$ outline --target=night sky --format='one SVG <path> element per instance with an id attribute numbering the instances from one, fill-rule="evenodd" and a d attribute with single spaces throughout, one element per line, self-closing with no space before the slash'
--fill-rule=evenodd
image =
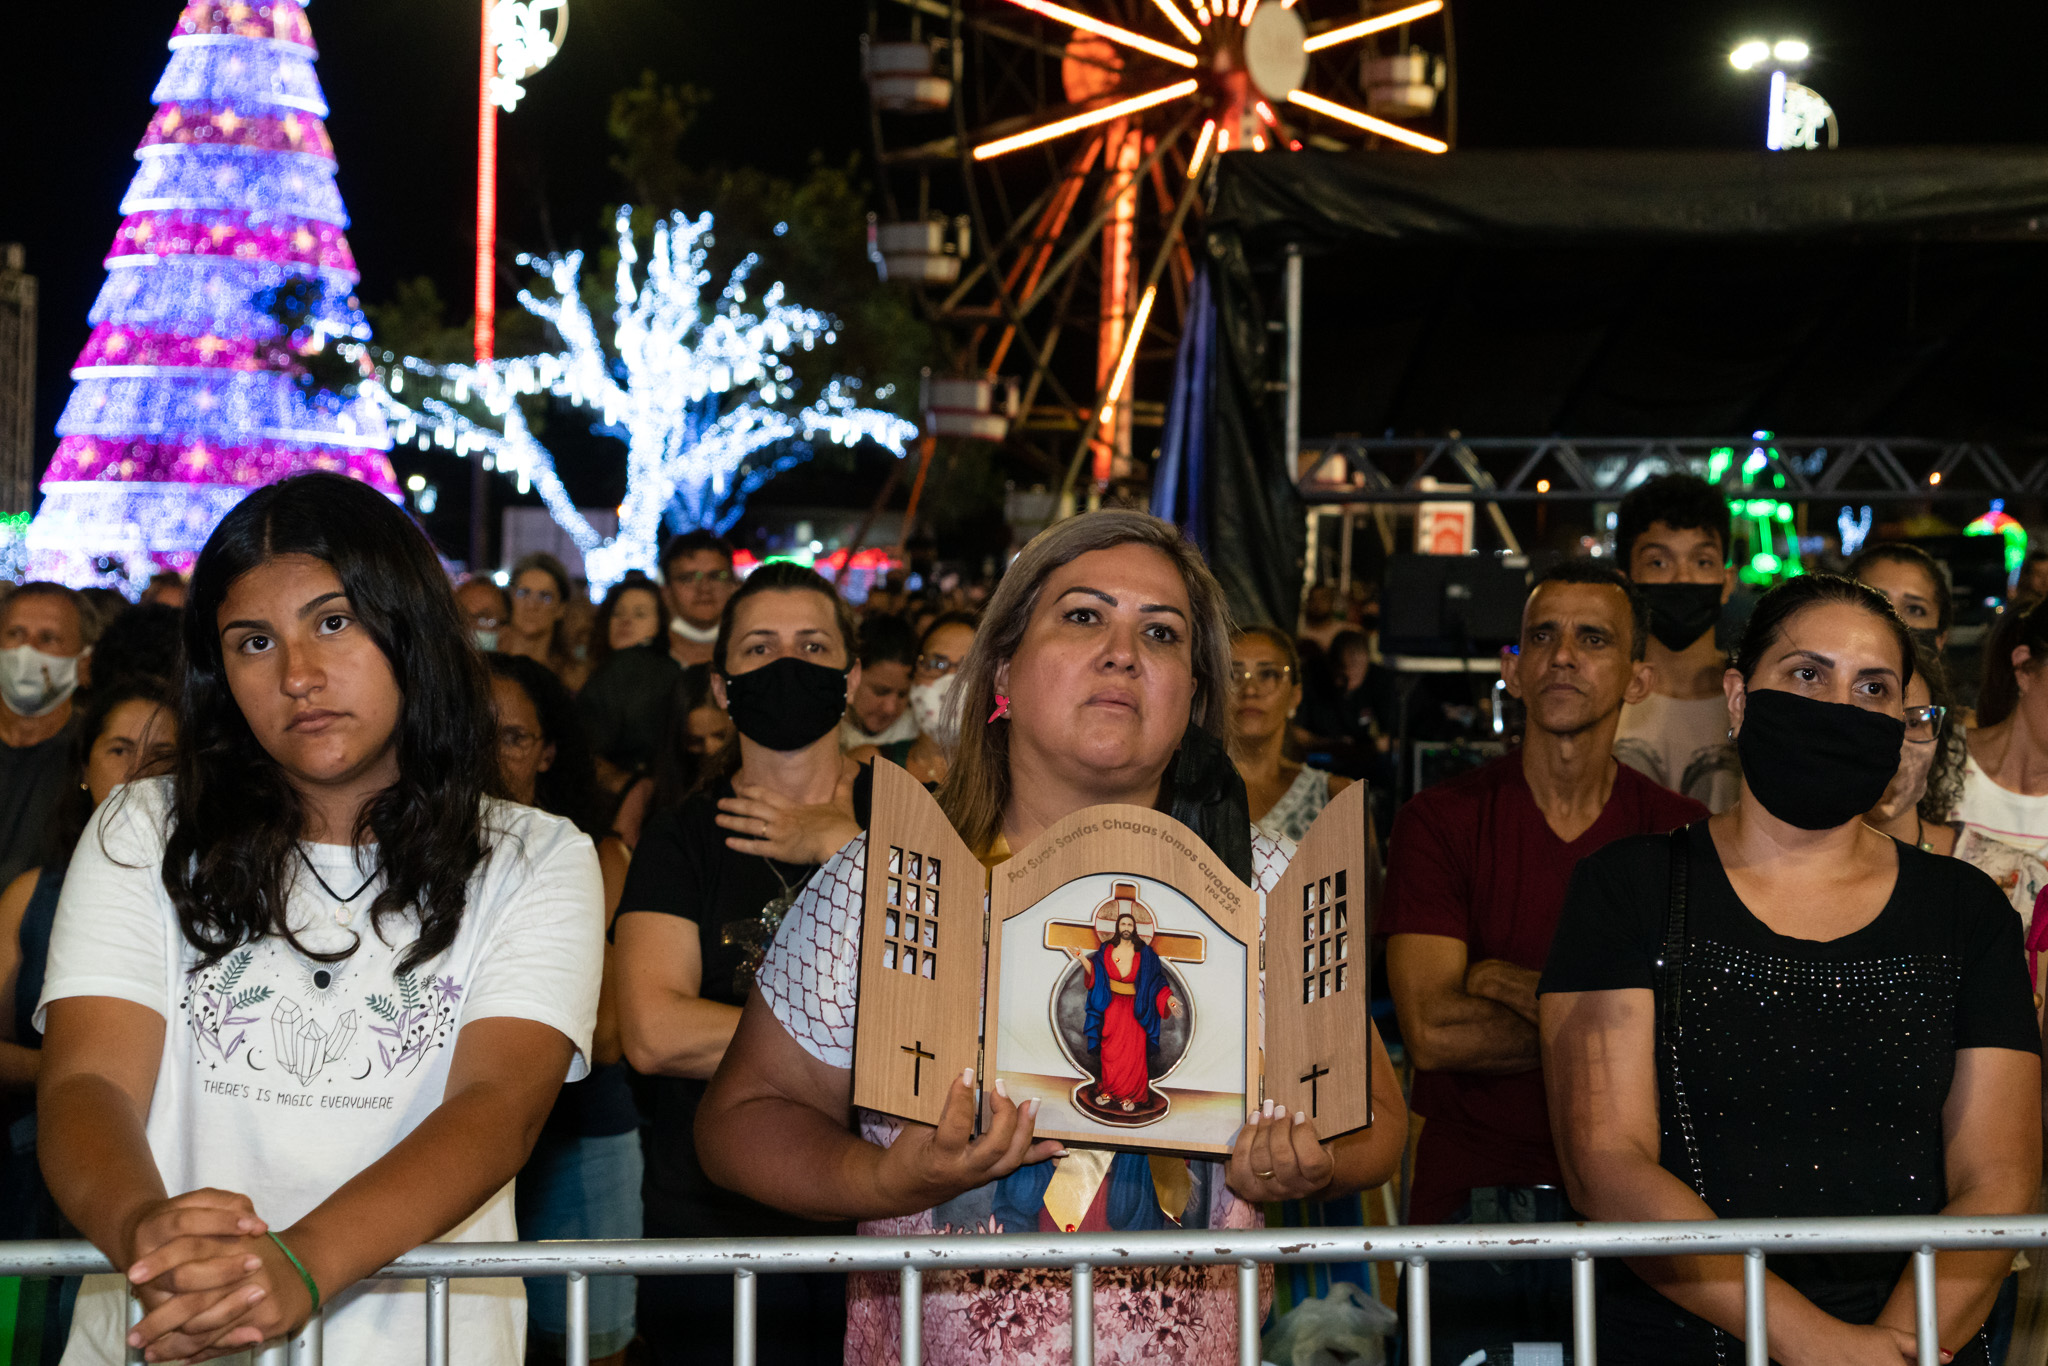
<path id="1" fill-rule="evenodd" d="M 1463 146 L 1746 147 L 1762 142 L 1761 83 L 1731 71 L 1724 54 L 1743 37 L 1804 36 L 1816 51 L 1807 79 L 1835 107 L 1847 146 L 2048 143 L 2048 102 L 2041 87 L 2039 7 L 1987 0 L 1811 0 L 1807 3 L 1620 4 L 1613 0 L 1458 0 L 1456 11 Z M 858 0 L 575 0 L 564 55 L 529 83 L 530 98 L 502 123 L 501 234 L 508 252 L 601 244 L 601 206 L 622 196 L 604 126 L 610 94 L 652 69 L 662 81 L 695 83 L 714 94 L 683 149 L 686 159 L 799 175 L 815 151 L 836 162 L 866 150 L 866 103 L 856 63 L 867 7 Z M 110 238 L 179 6 L 172 0 L 119 0 L 91 7 L 13 5 L 0 64 L 0 240 L 22 241 L 41 287 L 38 459 L 47 458 Z M 308 7 L 315 34 L 364 300 L 387 299 L 400 279 L 430 274 L 451 306 L 467 313 L 475 124 L 476 6 L 439 0 L 320 0 Z M 1301 0 L 1318 17 L 1349 8 L 1332 0 Z"/>

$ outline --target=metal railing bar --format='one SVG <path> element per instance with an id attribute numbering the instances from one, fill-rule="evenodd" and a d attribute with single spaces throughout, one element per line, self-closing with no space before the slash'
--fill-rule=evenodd
<path id="1" fill-rule="evenodd" d="M 1914 1253 L 1916 1343 L 1918 1366 L 1937 1366 L 1940 1353 L 1935 1249 L 1924 1246 Z"/>
<path id="2" fill-rule="evenodd" d="M 740 1270 L 734 1273 L 733 1344 L 733 1366 L 754 1366 L 756 1358 L 758 1323 L 757 1301 L 758 1281 L 755 1273 L 749 1270 Z"/>
<path id="3" fill-rule="evenodd" d="M 567 1277 L 565 1288 L 565 1366 L 589 1366 L 589 1279 L 583 1273 L 571 1272 Z"/>
<path id="4" fill-rule="evenodd" d="M 1093 1305 L 1093 1267 L 1086 1263 L 1077 1263 L 1072 1267 L 1070 1287 L 1071 1349 L 1072 1366 L 1093 1366 L 1094 1332 Z"/>
<path id="5" fill-rule="evenodd" d="M 1343 1229 L 1162 1230 L 1157 1232 L 670 1241 L 430 1244 L 398 1258 L 378 1276 L 546 1276 L 577 1269 L 591 1275 L 730 1274 L 738 1266 L 769 1274 L 989 1267 L 1067 1269 L 1080 1260 L 1095 1266 L 1226 1265 L 1245 1259 L 1286 1264 L 1354 1260 L 1543 1260 L 1586 1252 L 1595 1258 L 1673 1255 L 1740 1255 L 1755 1247 L 1773 1256 L 1830 1252 L 1912 1251 L 1925 1244 L 1941 1251 L 2048 1246 L 2048 1218 L 2030 1214 L 1997 1221 L 1975 1217 L 1897 1216 L 1597 1224 L 1408 1226 Z"/>
<path id="6" fill-rule="evenodd" d="M 307 1323 L 299 1336 L 291 1342 L 290 1360 L 291 1366 L 323 1366 L 324 1342 L 324 1314 L 316 1313 Z"/>
<path id="7" fill-rule="evenodd" d="M 426 1366 L 449 1366 L 450 1334 L 450 1288 L 447 1275 L 432 1275 L 426 1279 Z"/>
<path id="8" fill-rule="evenodd" d="M 1421 1257 L 1410 1257 L 1408 1261 L 1406 1276 L 1408 1356 L 1409 1366 L 1431 1366 L 1430 1300 L 1429 1289 L 1429 1262 Z"/>
<path id="9" fill-rule="evenodd" d="M 1571 1269 L 1572 1284 L 1573 1366 L 1597 1366 L 1596 1266 L 1589 1253 L 1575 1253 Z"/>
<path id="10" fill-rule="evenodd" d="M 1760 1248 L 1751 1248 L 1746 1252 L 1744 1264 L 1745 1356 L 1746 1366 L 1769 1366 L 1765 1253 Z"/>
<path id="11" fill-rule="evenodd" d="M 922 1366 L 922 1271 L 915 1266 L 903 1266 L 899 1273 L 899 1289 L 901 1304 L 899 1366 Z"/>
<path id="12" fill-rule="evenodd" d="M 831 1238 L 572 1241 L 537 1243 L 433 1243 L 408 1252 L 374 1275 L 386 1279 L 552 1276 L 575 1271 L 588 1275 L 733 1274 L 739 1268 L 762 1274 L 995 1268 L 1069 1268 L 1079 1261 L 1102 1266 L 1229 1265 L 1248 1259 L 1276 1265 L 1340 1261 L 1567 1259 L 1582 1251 L 1595 1258 L 1673 1255 L 1740 1255 L 1756 1247 L 1772 1256 L 1837 1252 L 2048 1248 L 2048 1217 L 2032 1215 L 2001 1219 L 1931 1216 L 1876 1216 L 1668 1222 L 1363 1227 L 1352 1229 L 1161 1230 L 1156 1232 Z M 113 1269 L 89 1243 L 0 1243 L 0 1275 L 102 1274 Z"/>
<path id="13" fill-rule="evenodd" d="M 128 1329 L 132 1330 L 141 1320 L 144 1313 L 142 1305 L 131 1289 L 127 1299 L 126 1321 Z M 125 1352 L 125 1360 L 128 1366 L 140 1366 L 146 1361 L 142 1348 L 127 1346 Z M 111 1267 L 102 1259 L 99 1267 L 93 1269 L 111 1271 Z M 10 1273 L 14 1274 L 35 1274 L 33 1273 Z"/>
<path id="14" fill-rule="evenodd" d="M 1259 1262 L 1247 1259 L 1238 1264 L 1237 1287 L 1240 1366 L 1259 1366 L 1263 1358 L 1260 1330 L 1262 1319 L 1259 1303 Z"/>

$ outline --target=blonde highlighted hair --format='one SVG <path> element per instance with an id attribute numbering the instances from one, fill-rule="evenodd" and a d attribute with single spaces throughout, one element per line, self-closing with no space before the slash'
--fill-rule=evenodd
<path id="1" fill-rule="evenodd" d="M 1011 564 L 985 609 L 972 647 L 963 663 L 955 697 L 958 743 L 938 800 L 956 830 L 974 850 L 988 850 L 1000 830 L 1010 795 L 1007 725 L 985 723 L 994 706 L 996 673 L 1017 651 L 1049 575 L 1084 554 L 1134 543 L 1156 549 L 1172 562 L 1187 590 L 1194 693 L 1189 724 L 1222 741 L 1227 737 L 1231 625 L 1221 589 L 1199 553 L 1173 524 L 1135 510 L 1113 509 L 1084 514 L 1052 525 L 1032 540 Z"/>

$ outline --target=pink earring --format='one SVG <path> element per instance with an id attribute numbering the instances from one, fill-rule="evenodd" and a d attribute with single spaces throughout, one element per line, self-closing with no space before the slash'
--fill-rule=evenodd
<path id="1" fill-rule="evenodd" d="M 995 693 L 996 706 L 988 718 L 989 723 L 1008 717 L 1011 699 L 1003 694 Z"/>

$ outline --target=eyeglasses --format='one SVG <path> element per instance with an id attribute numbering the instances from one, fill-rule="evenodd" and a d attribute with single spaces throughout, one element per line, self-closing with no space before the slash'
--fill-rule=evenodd
<path id="1" fill-rule="evenodd" d="M 1230 670 L 1230 676 L 1233 687 L 1244 689 L 1256 682 L 1262 690 L 1276 689 L 1283 686 L 1293 677 L 1292 667 L 1287 665 L 1259 664 L 1250 666 L 1233 663 Z"/>
<path id="2" fill-rule="evenodd" d="M 517 601 L 536 601 L 545 606 L 555 605 L 559 600 L 557 595 L 553 590 L 519 587 L 512 590 L 512 597 Z"/>
<path id="3" fill-rule="evenodd" d="M 720 584 L 733 582 L 733 572 L 728 569 L 706 571 L 678 571 L 669 575 L 667 582 L 673 587 L 690 587 L 707 581 Z"/>
<path id="4" fill-rule="evenodd" d="M 497 736 L 497 743 L 501 751 L 523 754 L 528 752 L 541 743 L 544 737 L 539 733 L 526 730 L 520 727 L 512 726 L 499 728 Z"/>
<path id="5" fill-rule="evenodd" d="M 1948 708 L 1933 705 L 1905 708 L 1906 739 L 1913 743 L 1931 743 L 1937 738 Z"/>
<path id="6" fill-rule="evenodd" d="M 922 655 L 917 659 L 917 670 L 942 676 L 959 666 L 960 661 L 939 655 Z"/>

